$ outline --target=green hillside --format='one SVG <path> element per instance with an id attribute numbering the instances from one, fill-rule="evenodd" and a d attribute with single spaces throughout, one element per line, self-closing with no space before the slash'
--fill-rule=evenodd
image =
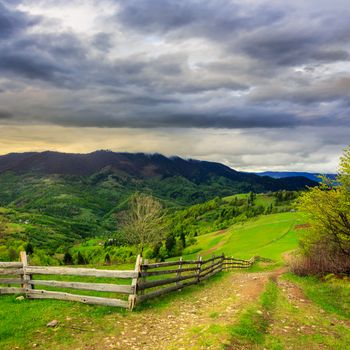
<path id="1" fill-rule="evenodd" d="M 2 224 L 0 239 L 0 260 L 17 260 L 19 251 L 24 249 L 29 243 L 33 248 L 36 262 L 40 264 L 55 264 L 62 263 L 63 255 L 69 250 L 74 263 L 103 264 L 108 256 L 112 263 L 130 262 L 134 259 L 135 249 L 126 243 L 122 233 L 118 228 L 118 214 L 126 209 L 128 197 L 131 193 L 131 188 L 126 192 L 119 192 L 112 187 L 108 190 L 108 181 L 94 187 L 77 183 L 75 187 L 62 179 L 52 178 L 44 183 L 33 178 L 23 188 L 18 184 L 17 200 L 10 202 L 7 207 L 0 207 L 0 217 Z M 256 217 L 273 213 L 291 212 L 292 204 L 299 193 L 294 191 L 279 191 L 265 194 L 252 193 L 232 195 L 227 197 L 218 197 L 200 204 L 184 207 L 172 202 L 163 201 L 166 211 L 166 219 L 168 226 L 165 239 L 161 245 L 148 247 L 146 257 L 153 259 L 165 259 L 182 255 L 187 252 L 199 251 L 199 247 L 193 245 L 197 240 L 201 241 L 204 234 L 226 229 Z M 227 239 L 227 234 L 215 238 L 215 240 Z M 114 203 L 113 206 L 106 203 Z"/>
<path id="2" fill-rule="evenodd" d="M 283 253 L 297 248 L 297 239 L 298 231 L 294 227 L 303 222 L 299 214 L 294 212 L 287 212 L 261 216 L 257 218 L 253 218 L 245 222 L 236 224 L 227 229 L 203 235 L 197 238 L 197 244 L 186 249 L 183 253 L 188 257 L 192 257 L 199 254 L 204 256 L 212 254 L 219 254 L 223 253 L 228 256 L 233 256 L 237 258 L 247 259 L 253 256 L 259 256 L 281 262 Z"/>

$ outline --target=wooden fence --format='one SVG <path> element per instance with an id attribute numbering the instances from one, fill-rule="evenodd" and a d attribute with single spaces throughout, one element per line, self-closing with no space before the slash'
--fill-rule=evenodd
<path id="1" fill-rule="evenodd" d="M 76 301 L 84 303 L 123 307 L 133 309 L 135 305 L 152 298 L 196 284 L 213 276 L 222 270 L 226 271 L 236 268 L 248 268 L 255 262 L 255 258 L 248 260 L 235 259 L 221 255 L 204 260 L 200 257 L 196 260 L 183 260 L 155 263 L 149 263 L 138 255 L 134 270 L 107 270 L 88 268 L 54 267 L 29 266 L 25 252 L 20 252 L 21 262 L 0 262 L 0 290 L 0 294 L 25 294 L 28 299 L 54 299 Z M 117 279 L 109 283 L 92 283 L 35 278 L 40 275 L 53 276 L 57 275 L 70 276 L 90 276 Z M 35 289 L 37 286 L 46 286 L 52 288 L 72 289 L 114 293 L 112 297 L 101 297 L 75 294 L 53 290 Z M 115 284 L 120 279 L 127 279 L 128 284 Z M 128 300 L 117 298 L 114 295 L 126 295 Z M 1 285 L 8 285 L 2 288 Z"/>

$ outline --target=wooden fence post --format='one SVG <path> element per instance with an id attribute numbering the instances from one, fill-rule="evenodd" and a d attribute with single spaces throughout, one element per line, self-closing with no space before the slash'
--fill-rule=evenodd
<path id="1" fill-rule="evenodd" d="M 146 276 L 144 276 L 140 278 L 141 283 L 145 283 L 146 281 Z M 142 269 L 142 272 L 147 272 L 147 267 L 144 267 L 140 266 L 140 272 Z M 145 259 L 143 262 L 143 265 L 147 265 L 149 261 L 147 260 L 149 259 Z M 142 295 L 144 295 L 145 291 L 143 288 L 140 293 Z"/>
<path id="2" fill-rule="evenodd" d="M 224 266 L 225 256 L 223 252 L 222 255 L 221 262 L 220 271 L 223 271 Z"/>
<path id="3" fill-rule="evenodd" d="M 197 269 L 197 283 L 201 282 L 200 281 L 201 266 L 202 264 L 202 257 L 200 256 L 198 260 Z"/>
<path id="4" fill-rule="evenodd" d="M 183 257 L 181 256 L 179 260 L 178 270 L 177 274 L 177 278 L 181 277 L 182 267 L 182 263 Z M 176 284 L 177 286 L 179 283 L 179 281 L 177 281 Z"/>
<path id="5" fill-rule="evenodd" d="M 132 279 L 131 287 L 132 289 L 132 294 L 129 295 L 128 301 L 129 305 L 129 309 L 131 310 L 135 307 L 137 300 L 137 290 L 138 280 L 140 275 L 141 269 L 142 259 L 141 255 L 138 255 L 136 260 L 135 267 L 134 271 L 137 272 L 137 276 L 136 277 Z"/>
<path id="6" fill-rule="evenodd" d="M 32 287 L 30 283 L 29 285 L 30 278 L 31 280 L 31 275 L 27 274 L 26 269 L 28 265 L 28 263 L 27 256 L 25 251 L 21 251 L 20 254 L 20 259 L 23 265 L 23 276 L 22 274 L 23 283 L 21 286 L 22 288 L 31 289 L 32 289 Z"/>

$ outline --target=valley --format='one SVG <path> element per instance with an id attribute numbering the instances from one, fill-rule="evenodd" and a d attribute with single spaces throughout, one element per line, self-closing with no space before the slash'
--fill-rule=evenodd
<path id="1" fill-rule="evenodd" d="M 159 175 L 158 154 L 152 172 L 142 170 L 139 175 L 131 172 L 121 174 L 117 164 L 99 169 L 95 173 L 67 174 L 62 163 L 55 174 L 38 164 L 24 171 L 18 167 L 0 172 L 1 216 L 0 233 L 0 261 L 17 261 L 19 252 L 25 249 L 32 265 L 70 265 L 108 269 L 133 269 L 139 248 L 127 241 L 123 232 L 122 220 L 133 194 L 140 191 L 157 199 L 163 206 L 164 234 L 157 244 L 147 244 L 142 255 L 149 261 L 177 261 L 181 255 L 185 259 L 209 258 L 213 255 L 223 254 L 240 259 L 256 258 L 255 264 L 247 269 L 222 272 L 198 284 L 140 304 L 133 312 L 112 307 L 91 305 L 55 300 L 20 300 L 14 295 L 0 297 L 0 345 L 3 350 L 38 348 L 94 350 L 107 349 L 197 349 L 272 349 L 345 349 L 350 339 L 349 309 L 350 291 L 348 282 L 333 275 L 325 279 L 297 276 L 288 272 L 289 258 L 299 247 L 299 238 L 308 231 L 307 216 L 296 209 L 296 202 L 307 186 L 317 184 L 306 178 L 276 179 L 233 173 L 216 164 L 187 164 L 191 170 Z M 60 276 L 59 280 L 74 282 L 108 283 L 107 279 L 91 277 Z M 52 328 L 45 326 L 53 319 L 58 325 Z M 85 295 L 98 296 L 98 292 L 87 291 Z M 150 169 L 147 162 L 142 169 Z M 114 293 L 101 293 L 106 296 Z"/>

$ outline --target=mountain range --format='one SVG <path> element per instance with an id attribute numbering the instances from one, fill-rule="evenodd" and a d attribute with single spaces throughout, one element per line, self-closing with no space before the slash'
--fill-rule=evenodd
<path id="1" fill-rule="evenodd" d="M 158 197 L 169 210 L 182 208 L 218 197 L 229 196 L 233 194 L 252 191 L 258 193 L 282 190 L 298 190 L 318 184 L 305 177 L 292 177 L 277 179 L 270 177 L 236 171 L 220 163 L 164 156 L 159 154 L 129 153 L 116 153 L 109 151 L 97 151 L 89 154 L 75 154 L 52 152 L 11 153 L 0 157 L 0 212 L 4 217 L 12 234 L 5 240 L 13 245 L 20 245 L 23 240 L 32 242 L 36 246 L 54 252 L 56 248 L 71 244 L 84 238 L 100 236 L 115 231 L 117 218 L 120 212 L 125 210 L 131 194 L 138 190 Z"/>
<path id="2" fill-rule="evenodd" d="M 293 190 L 315 185 L 314 181 L 307 179 L 301 175 L 289 176 L 286 180 L 284 176 L 279 179 L 267 176 L 262 177 L 257 175 L 236 171 L 229 167 L 219 163 L 189 159 L 183 159 L 179 157 L 166 157 L 160 154 L 130 153 L 117 153 L 109 151 L 98 151 L 87 154 L 76 154 L 45 151 L 47 152 L 11 153 L 0 157 L 0 173 L 11 172 L 17 175 L 34 174 L 45 176 L 54 174 L 59 175 L 82 176 L 87 177 L 99 173 L 112 173 L 121 178 L 126 178 L 144 180 L 156 179 L 160 180 L 173 177 L 182 177 L 196 184 L 210 183 L 215 179 L 221 178 L 236 183 L 245 183 L 245 191 L 254 190 L 263 191 L 285 189 Z"/>
<path id="3" fill-rule="evenodd" d="M 321 180 L 320 176 L 325 176 L 330 179 L 335 180 L 336 176 L 336 174 L 329 173 L 327 174 L 318 173 L 300 172 L 284 172 L 264 171 L 266 172 L 262 172 L 254 173 L 260 176 L 268 176 L 277 179 L 293 177 L 299 177 L 301 176 L 309 179 L 316 182 L 320 182 Z"/>

